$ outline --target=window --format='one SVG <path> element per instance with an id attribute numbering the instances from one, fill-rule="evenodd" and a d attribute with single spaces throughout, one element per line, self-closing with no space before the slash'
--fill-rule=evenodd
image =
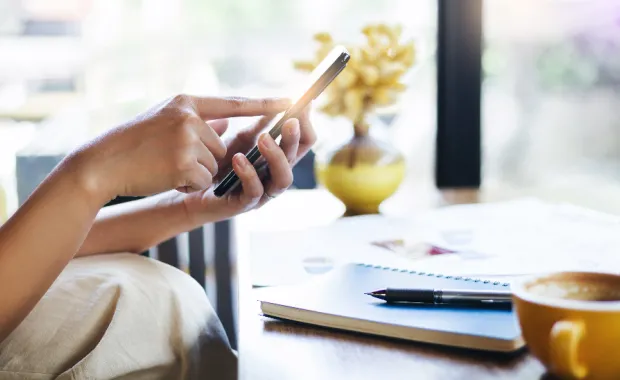
<path id="1" fill-rule="evenodd" d="M 434 53 L 436 34 L 436 2 L 432 0 L 417 1 L 399 0 L 382 1 L 366 0 L 319 1 L 255 0 L 218 1 L 188 0 L 182 1 L 153 0 L 144 2 L 108 1 L 97 2 L 84 24 L 84 39 L 92 57 L 85 74 L 85 89 L 95 114 L 93 121 L 98 129 L 106 128 L 136 113 L 171 93 L 179 92 L 248 95 L 287 95 L 290 87 L 298 83 L 305 74 L 294 71 L 291 61 L 311 57 L 316 47 L 311 36 L 318 31 L 330 31 L 336 40 L 356 42 L 361 38 L 360 29 L 368 22 L 402 23 L 406 34 L 416 39 L 420 52 L 418 65 L 410 75 L 410 89 L 402 98 L 402 107 L 398 111 L 401 120 L 390 131 L 381 130 L 377 133 L 389 133 L 416 162 L 411 168 L 415 176 L 432 174 L 432 142 L 434 127 Z M 315 149 L 319 152 L 333 142 L 342 142 L 352 131 L 344 120 L 333 120 L 315 113 L 315 123 L 320 139 Z"/>
<path id="2" fill-rule="evenodd" d="M 389 135 L 410 159 L 411 177 L 432 180 L 432 160 L 435 119 L 435 81 L 436 1 L 377 0 L 233 0 L 62 0 L 51 2 L 37 0 L 22 0 L 3 5 L 0 39 L 1 55 L 10 59 L 0 62 L 0 115 L 12 120 L 32 120 L 38 129 L 43 128 L 38 122 L 46 119 L 46 128 L 55 128 L 53 143 L 47 140 L 50 134 L 35 133 L 35 140 L 45 138 L 44 145 L 63 143 L 61 148 L 45 147 L 46 151 L 63 150 L 130 118 L 174 93 L 241 95 L 245 96 L 284 95 L 307 74 L 294 71 L 292 60 L 311 58 L 316 47 L 312 39 L 314 32 L 329 31 L 337 41 L 354 42 L 362 38 L 360 31 L 365 24 L 375 22 L 403 24 L 405 35 L 415 38 L 418 51 L 417 64 L 409 76 L 409 89 L 401 98 L 401 104 L 383 119 L 392 122 L 389 128 L 377 128 L 375 133 Z M 343 141 L 352 131 L 346 120 L 334 120 L 317 113 L 313 116 L 320 140 L 316 146 L 317 153 L 332 143 Z M 232 124 L 233 129 L 246 124 L 246 119 Z M 56 118 L 62 118 L 62 122 L 52 122 Z"/>
<path id="3" fill-rule="evenodd" d="M 516 193 L 558 200 L 565 200 L 607 211 L 620 211 L 620 3 L 613 1 L 528 0 L 515 2 L 485 1 L 484 6 L 484 30 L 486 49 L 483 56 L 485 79 L 483 85 L 483 141 L 485 186 L 501 190 L 507 194 Z"/>

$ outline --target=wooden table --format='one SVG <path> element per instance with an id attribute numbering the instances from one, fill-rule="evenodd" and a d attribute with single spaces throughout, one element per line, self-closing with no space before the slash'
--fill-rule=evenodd
<path id="1" fill-rule="evenodd" d="M 240 379 L 293 379 L 298 380 L 317 379 L 550 379 L 541 364 L 526 352 L 511 356 L 504 356 L 500 354 L 483 353 L 369 336 L 280 321 L 260 316 L 258 304 L 253 296 L 246 256 L 249 252 L 248 239 L 238 235 L 237 245 L 239 257 L 239 335 Z M 434 194 L 428 197 L 431 207 L 444 204 L 477 202 L 485 197 L 472 190 L 460 190 Z"/>

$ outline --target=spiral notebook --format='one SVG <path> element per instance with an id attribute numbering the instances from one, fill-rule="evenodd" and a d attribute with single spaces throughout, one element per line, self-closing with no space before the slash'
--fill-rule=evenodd
<path id="1" fill-rule="evenodd" d="M 386 304 L 363 293 L 387 287 L 422 287 L 450 289 L 505 289 L 509 284 L 495 281 L 464 278 L 355 263 L 344 265 L 305 284 L 258 289 L 256 293 L 263 314 L 270 317 L 355 332 L 421 342 L 488 351 L 507 352 L 517 351 L 525 345 L 513 310 L 494 308 L 474 308 L 459 306 Z"/>

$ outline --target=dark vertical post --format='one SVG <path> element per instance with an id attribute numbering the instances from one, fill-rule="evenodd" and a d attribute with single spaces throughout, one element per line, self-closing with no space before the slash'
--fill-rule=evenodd
<path id="1" fill-rule="evenodd" d="M 206 288 L 206 264 L 204 240 L 204 230 L 202 226 L 189 232 L 189 273 L 203 288 Z"/>
<path id="2" fill-rule="evenodd" d="M 172 237 L 158 245 L 158 260 L 179 269 L 179 254 L 177 244 L 177 237 Z"/>
<path id="3" fill-rule="evenodd" d="M 437 127 L 435 173 L 436 187 L 441 188 L 478 188 L 481 183 L 481 93 L 482 71 L 481 61 L 482 53 L 482 0 L 438 0 L 438 37 L 437 60 Z"/>
<path id="4" fill-rule="evenodd" d="M 216 295 L 216 311 L 228 336 L 231 345 L 233 349 L 237 349 L 237 342 L 235 314 L 233 309 L 234 305 L 234 298 L 231 261 L 233 256 L 232 248 L 233 240 L 232 230 L 233 226 L 231 220 L 224 220 L 214 224 L 215 240 L 215 257 Z"/>
<path id="5" fill-rule="evenodd" d="M 309 151 L 307 155 L 302 158 L 295 166 L 293 169 L 294 180 L 293 187 L 299 189 L 315 189 L 317 186 L 314 170 L 314 166 L 315 156 L 313 151 Z"/>

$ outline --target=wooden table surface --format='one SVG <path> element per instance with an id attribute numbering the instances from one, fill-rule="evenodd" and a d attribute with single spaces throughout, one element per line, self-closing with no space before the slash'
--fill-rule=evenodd
<path id="1" fill-rule="evenodd" d="M 247 239 L 238 238 L 239 282 L 239 341 L 240 379 L 293 379 L 297 380 L 316 379 L 529 379 L 550 379 L 542 365 L 526 351 L 510 356 L 443 347 L 363 335 L 280 321 L 261 316 L 258 303 L 253 296 L 249 273 L 250 269 L 244 256 L 250 252 Z M 481 199 L 476 192 L 464 190 L 447 192 L 431 198 L 440 200 L 439 204 L 466 203 L 475 202 Z"/>

